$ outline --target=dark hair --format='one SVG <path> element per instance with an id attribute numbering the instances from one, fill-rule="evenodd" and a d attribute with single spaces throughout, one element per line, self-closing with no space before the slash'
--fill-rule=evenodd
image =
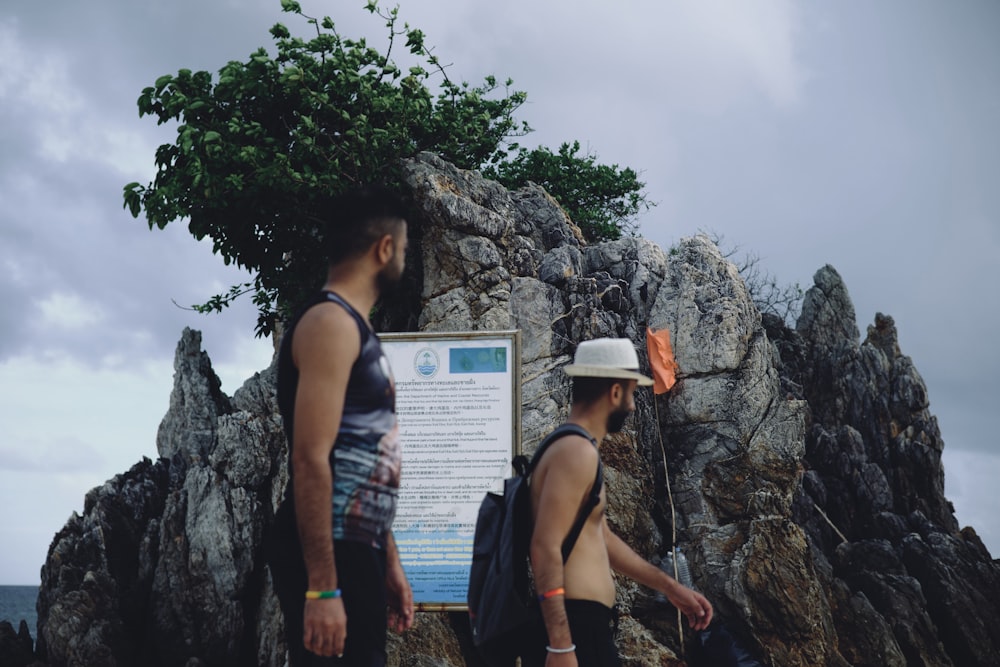
<path id="1" fill-rule="evenodd" d="M 582 376 L 574 376 L 572 382 L 572 402 L 586 404 L 594 402 L 606 393 L 614 383 L 625 383 L 627 380 L 616 378 Z"/>
<path id="2" fill-rule="evenodd" d="M 386 234 L 394 234 L 406 217 L 405 207 L 397 195 L 389 189 L 379 185 L 372 185 L 362 188 L 349 190 L 328 203 L 320 217 L 323 223 L 323 244 L 328 263 L 332 265 L 365 252 L 380 238 Z"/>

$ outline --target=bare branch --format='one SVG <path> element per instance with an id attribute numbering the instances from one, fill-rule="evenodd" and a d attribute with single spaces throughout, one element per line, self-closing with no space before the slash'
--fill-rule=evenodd
<path id="1" fill-rule="evenodd" d="M 757 253 L 747 252 L 737 257 L 740 245 L 724 246 L 724 236 L 714 231 L 705 232 L 700 229 L 719 249 L 724 258 L 733 262 L 742 276 L 753 301 L 762 314 L 772 314 L 783 320 L 789 326 L 793 326 L 799 315 L 804 295 L 803 291 L 797 283 L 793 284 L 780 285 L 775 276 L 761 268 L 761 258 Z"/>

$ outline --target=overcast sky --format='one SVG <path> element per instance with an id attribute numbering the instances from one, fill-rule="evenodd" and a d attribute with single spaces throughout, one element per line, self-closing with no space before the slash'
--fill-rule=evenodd
<path id="1" fill-rule="evenodd" d="M 878 311 L 895 317 L 902 349 L 922 373 L 945 440 L 946 491 L 961 524 L 974 526 L 996 558 L 1000 553 L 1000 514 L 994 492 L 1000 468 L 994 417 L 1000 398 L 995 340 L 1000 314 L 991 276 L 1000 264 L 1000 5 L 992 0 L 805 3 L 789 2 L 510 0 L 502 3 L 400 0 L 401 18 L 424 31 L 453 79 L 479 83 L 488 74 L 511 78 L 530 98 L 518 115 L 536 129 L 523 144 L 552 146 L 575 140 L 607 162 L 638 169 L 656 206 L 641 219 L 640 233 L 666 247 L 703 230 L 760 257 L 762 267 L 783 282 L 811 286 L 814 272 L 828 262 L 841 273 L 854 300 L 862 336 Z M 88 2 L 7 0 L 0 11 L 0 584 L 37 584 L 48 545 L 73 511 L 82 511 L 84 493 L 145 457 L 156 458 L 155 431 L 168 406 L 174 349 L 184 326 L 198 329 L 228 394 L 270 361 L 270 342 L 253 339 L 255 312 L 249 300 L 217 316 L 201 316 L 173 305 L 198 303 L 243 278 L 190 236 L 182 222 L 154 232 L 121 209 L 122 185 L 152 179 L 155 147 L 174 138 L 174 128 L 137 115 L 136 98 L 156 77 L 185 68 L 215 72 L 229 60 L 244 60 L 258 47 L 274 48 L 268 29 L 279 20 L 298 33 L 305 28 L 294 16 L 281 14 L 279 0 L 206 1 L 94 0 Z M 344 36 L 368 36 L 376 47 L 384 45 L 383 23 L 363 10 L 364 0 L 304 1 L 306 13 L 331 16 Z"/>

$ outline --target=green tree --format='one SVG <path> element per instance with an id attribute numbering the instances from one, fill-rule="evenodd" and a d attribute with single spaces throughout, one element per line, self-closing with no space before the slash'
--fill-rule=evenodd
<path id="1" fill-rule="evenodd" d="M 519 187 L 529 180 L 540 185 L 560 203 L 588 240 L 600 241 L 618 239 L 625 233 L 634 233 L 636 216 L 654 205 L 643 194 L 644 183 L 639 181 L 637 173 L 629 168 L 619 169 L 618 165 L 599 165 L 595 154 L 580 155 L 580 142 L 562 143 L 556 154 L 543 146 L 533 150 L 521 149 L 513 159 L 485 167 L 484 173 L 510 188 Z"/>
<path id="2" fill-rule="evenodd" d="M 230 61 L 220 70 L 216 82 L 208 72 L 185 70 L 161 77 L 143 91 L 137 102 L 140 116 L 153 115 L 159 123 L 178 122 L 176 142 L 159 146 L 155 156 L 156 174 L 151 184 L 129 183 L 124 188 L 124 205 L 135 218 L 143 211 L 151 229 L 187 218 L 189 231 L 196 239 L 210 238 L 224 262 L 249 269 L 253 278 L 193 308 L 202 312 L 218 311 L 249 292 L 258 308 L 257 335 L 269 334 L 277 318 L 287 317 L 303 295 L 320 281 L 325 269 L 315 217 L 325 201 L 353 185 L 378 180 L 395 183 L 400 159 L 429 149 L 462 168 L 477 168 L 511 177 L 515 168 L 501 172 L 496 169 L 519 147 L 515 140 L 532 130 L 513 116 L 527 96 L 490 76 L 479 86 L 453 82 L 426 43 L 423 32 L 406 24 L 399 28 L 398 8 L 383 12 L 375 0 L 368 0 L 366 11 L 384 20 L 389 39 L 384 55 L 360 40 L 341 37 L 331 19 L 306 17 L 296 0 L 281 0 L 282 11 L 302 17 L 316 35 L 307 39 L 295 36 L 280 22 L 269 30 L 277 46 L 274 58 L 261 48 L 245 62 Z M 392 58 L 399 48 L 413 64 L 402 70 Z M 588 155 L 580 160 L 596 174 L 600 167 Z M 549 181 L 523 171 L 526 177 L 549 186 Z M 587 187 L 576 184 L 567 193 L 585 192 Z M 569 193 L 561 201 L 569 207 Z"/>

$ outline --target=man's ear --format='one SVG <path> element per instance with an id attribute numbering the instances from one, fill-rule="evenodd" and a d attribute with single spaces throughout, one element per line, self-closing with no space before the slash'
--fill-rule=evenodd
<path id="1" fill-rule="evenodd" d="M 617 382 L 612 382 L 609 389 L 611 401 L 616 404 L 621 401 L 625 391 L 625 388 L 621 382 L 615 381 Z"/>
<path id="2" fill-rule="evenodd" d="M 394 255 L 395 249 L 395 242 L 392 234 L 385 234 L 377 240 L 375 244 L 375 258 L 380 264 L 384 265 L 389 263 Z"/>

